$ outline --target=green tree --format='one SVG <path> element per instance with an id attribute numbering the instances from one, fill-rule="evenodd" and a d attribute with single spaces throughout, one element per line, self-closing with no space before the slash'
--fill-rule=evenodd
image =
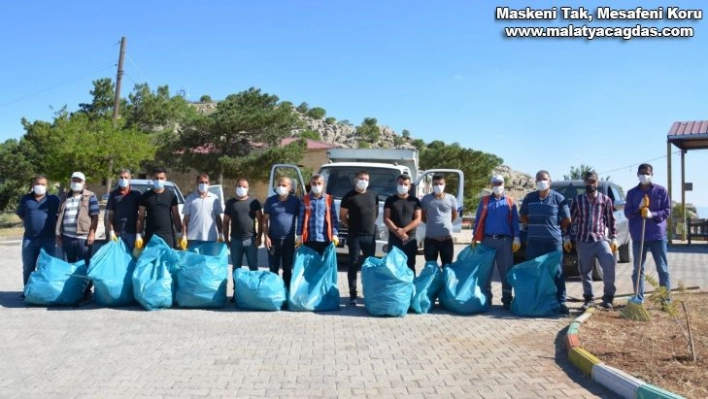
<path id="1" fill-rule="evenodd" d="M 426 144 L 422 139 L 415 139 L 411 144 L 419 151 L 425 150 Z"/>
<path id="2" fill-rule="evenodd" d="M 334 117 L 328 117 L 325 119 L 325 123 L 329 125 L 332 125 L 336 123 L 336 118 Z"/>
<path id="3" fill-rule="evenodd" d="M 564 180 L 582 180 L 585 173 L 593 170 L 594 169 L 590 166 L 583 164 L 582 163 L 579 167 L 571 166 L 571 168 L 569 174 L 563 176 Z"/>
<path id="4" fill-rule="evenodd" d="M 402 145 L 405 143 L 405 139 L 403 137 L 399 136 L 394 136 L 393 144 L 397 147 Z"/>
<path id="5" fill-rule="evenodd" d="M 211 173 L 218 177 L 218 181 L 222 181 L 223 177 L 237 177 L 246 170 L 252 161 L 262 169 L 270 155 L 291 151 L 293 148 L 280 147 L 281 140 L 289 136 L 293 130 L 300 126 L 299 116 L 289 107 L 279 105 L 277 96 L 264 93 L 259 89 L 251 88 L 245 91 L 227 96 L 225 100 L 218 103 L 215 112 L 205 117 L 193 121 L 172 138 L 162 138 L 167 144 L 161 152 L 162 159 L 171 159 L 173 165 L 179 165 L 185 168 L 193 168 Z"/>
<path id="6" fill-rule="evenodd" d="M 410 139 L 410 133 L 407 129 L 403 129 L 402 132 L 402 137 L 407 140 Z"/>
<path id="7" fill-rule="evenodd" d="M 18 140 L 14 139 L 9 139 L 0 145 L 0 211 L 6 211 L 13 210 L 16 206 L 21 195 L 29 191 L 31 179 L 35 173 L 35 168 L 29 155 L 28 147 L 28 143 L 22 139 Z"/>
<path id="8" fill-rule="evenodd" d="M 306 130 L 300 134 L 300 137 L 303 138 L 308 139 L 321 141 L 322 139 L 320 133 L 317 132 L 312 130 Z"/>
<path id="9" fill-rule="evenodd" d="M 93 88 L 90 92 L 93 98 L 91 103 L 83 103 L 79 104 L 79 111 L 88 115 L 92 119 L 112 116 L 115 98 L 115 86 L 110 78 L 104 78 L 93 81 Z"/>
<path id="10" fill-rule="evenodd" d="M 308 112 L 309 108 L 309 106 L 307 102 L 303 102 L 295 109 L 302 114 L 306 114 Z"/>
<path id="11" fill-rule="evenodd" d="M 314 119 L 319 120 L 324 118 L 326 114 L 326 110 L 320 107 L 314 107 L 316 108 L 312 108 L 307 111 L 306 115 Z"/>
<path id="12" fill-rule="evenodd" d="M 202 95 L 199 101 L 202 103 L 212 103 L 213 101 L 211 97 L 212 96 L 206 95 Z"/>
<path id="13" fill-rule="evenodd" d="M 147 84 L 136 84 L 133 90 L 129 95 L 125 113 L 125 118 L 128 126 L 147 132 L 157 132 L 166 131 L 173 132 L 180 127 L 202 117 L 194 107 L 189 105 L 183 96 L 171 95 L 168 85 L 159 86 L 154 93 Z"/>
<path id="14" fill-rule="evenodd" d="M 358 148 L 371 148 L 371 143 L 365 140 L 359 140 L 358 143 Z"/>
<path id="15" fill-rule="evenodd" d="M 464 208 L 469 212 L 474 212 L 479 201 L 478 195 L 481 190 L 488 185 L 489 177 L 493 169 L 502 164 L 503 160 L 498 156 L 480 151 L 462 147 L 457 143 L 447 145 L 441 141 L 437 140 L 430 143 L 421 151 L 420 158 L 420 165 L 422 169 L 446 168 L 453 169 L 461 169 L 465 175 Z M 449 185 L 456 185 L 456 182 L 450 182 Z"/>
<path id="16" fill-rule="evenodd" d="M 356 127 L 356 136 L 361 140 L 366 140 L 372 143 L 376 143 L 380 140 L 381 134 L 380 128 L 376 118 L 367 117 L 363 120 L 362 124 Z"/>

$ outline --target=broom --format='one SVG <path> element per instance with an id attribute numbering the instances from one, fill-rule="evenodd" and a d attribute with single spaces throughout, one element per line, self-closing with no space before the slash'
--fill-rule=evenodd
<path id="1" fill-rule="evenodd" d="M 635 284 L 634 296 L 631 297 L 620 313 L 621 317 L 631 320 L 638 321 L 650 321 L 650 316 L 645 308 L 644 309 L 643 302 L 638 297 L 639 285 L 640 279 L 643 274 L 643 259 L 642 259 L 645 235 L 646 222 L 646 218 L 642 218 L 641 242 L 640 245 L 638 269 Z"/>

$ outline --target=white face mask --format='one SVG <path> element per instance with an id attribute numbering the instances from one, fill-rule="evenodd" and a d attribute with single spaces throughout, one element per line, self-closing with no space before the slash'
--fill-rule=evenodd
<path id="1" fill-rule="evenodd" d="M 244 187 L 237 187 L 236 190 L 236 196 L 241 197 L 245 197 L 248 193 L 248 189 Z"/>
<path id="2" fill-rule="evenodd" d="M 275 190 L 278 195 L 281 196 L 285 196 L 289 193 L 289 189 L 287 187 L 283 186 L 277 186 Z"/>
<path id="3" fill-rule="evenodd" d="M 198 186 L 198 188 L 199 192 L 204 193 L 206 193 L 208 190 L 209 186 L 208 184 L 200 183 Z"/>
<path id="4" fill-rule="evenodd" d="M 323 187 L 322 185 L 312 185 L 311 188 L 311 192 L 315 194 L 319 194 L 322 193 Z"/>
<path id="5" fill-rule="evenodd" d="M 494 194 L 500 195 L 501 194 L 504 192 L 504 186 L 494 186 L 492 190 Z"/>
<path id="6" fill-rule="evenodd" d="M 72 182 L 70 185 L 72 191 L 77 192 L 82 191 L 84 186 L 84 183 L 76 182 Z"/>
<path id="7" fill-rule="evenodd" d="M 124 179 L 122 178 L 118 180 L 118 183 L 119 187 L 123 188 L 127 188 L 129 185 L 129 179 Z"/>
<path id="8" fill-rule="evenodd" d="M 445 185 L 443 184 L 437 184 L 433 186 L 433 190 L 435 194 L 439 194 L 443 192 L 445 187 Z"/>
<path id="9" fill-rule="evenodd" d="M 361 179 L 357 181 L 356 187 L 361 190 L 365 190 L 368 186 L 369 183 L 368 180 Z"/>
<path id="10" fill-rule="evenodd" d="M 550 186 L 550 184 L 548 180 L 541 180 L 536 183 L 536 187 L 538 191 L 543 191 L 547 190 Z"/>
<path id="11" fill-rule="evenodd" d="M 639 180 L 641 184 L 647 184 L 651 183 L 651 175 L 638 175 Z"/>
<path id="12" fill-rule="evenodd" d="M 45 194 L 47 190 L 47 187 L 43 185 L 38 185 L 40 184 L 33 186 L 33 191 L 36 195 L 40 195 L 40 196 Z"/>
<path id="13" fill-rule="evenodd" d="M 159 190 L 165 187 L 165 180 L 157 179 L 155 180 L 153 180 L 153 188 Z"/>
<path id="14" fill-rule="evenodd" d="M 399 185 L 398 184 L 397 189 L 398 194 L 403 195 L 407 194 L 409 191 L 409 187 L 405 185 Z"/>

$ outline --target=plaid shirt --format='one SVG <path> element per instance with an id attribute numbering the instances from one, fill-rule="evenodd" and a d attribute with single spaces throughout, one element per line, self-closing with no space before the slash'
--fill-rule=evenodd
<path id="1" fill-rule="evenodd" d="M 571 204 L 571 211 L 572 227 L 576 228 L 576 241 L 581 242 L 594 242 L 604 240 L 606 236 L 610 239 L 615 239 L 618 233 L 614 215 L 614 207 L 612 201 L 608 196 L 598 192 L 594 199 L 590 199 L 586 194 L 578 195 Z"/>
<path id="2" fill-rule="evenodd" d="M 308 236 L 307 241 L 328 242 L 329 240 L 326 228 L 326 220 L 325 216 L 326 206 L 325 199 L 326 195 L 317 198 L 310 194 L 306 194 L 310 196 L 310 203 L 312 208 L 308 223 Z M 334 204 L 334 202 L 330 208 L 330 216 L 332 223 L 330 227 L 332 230 L 332 236 L 338 236 L 338 220 Z M 305 213 L 305 202 L 301 201 L 300 206 L 299 217 L 297 223 L 297 235 L 303 235 L 303 225 Z"/>

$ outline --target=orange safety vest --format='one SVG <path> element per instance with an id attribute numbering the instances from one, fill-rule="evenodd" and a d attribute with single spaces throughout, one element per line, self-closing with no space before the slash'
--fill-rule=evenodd
<path id="1" fill-rule="evenodd" d="M 485 221 L 487 213 L 488 205 L 490 199 L 490 195 L 482 197 L 482 202 L 483 206 L 479 221 L 477 223 L 477 228 L 474 233 L 473 240 L 481 242 L 484 237 L 484 233 Z M 509 210 L 508 220 L 511 225 L 512 215 L 514 203 L 513 199 L 507 196 L 505 197 Z"/>
<path id="2" fill-rule="evenodd" d="M 311 213 L 311 204 L 310 195 L 308 194 L 304 196 L 303 200 L 305 212 L 304 213 L 303 224 L 302 241 L 307 242 L 309 226 L 309 221 Z M 332 233 L 331 212 L 330 210 L 332 206 L 333 201 L 333 197 L 331 195 L 325 194 L 325 220 L 327 225 L 327 229 L 329 241 L 332 241 L 333 236 Z"/>

